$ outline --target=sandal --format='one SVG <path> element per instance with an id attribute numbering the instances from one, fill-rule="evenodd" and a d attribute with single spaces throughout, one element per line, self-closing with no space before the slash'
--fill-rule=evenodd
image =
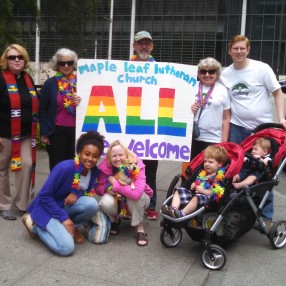
<path id="1" fill-rule="evenodd" d="M 138 246 L 146 246 L 148 244 L 147 235 L 146 233 L 141 232 L 137 232 L 136 237 L 136 242 Z M 142 241 L 146 243 L 145 244 L 141 244 L 138 242 Z"/>
<path id="2" fill-rule="evenodd" d="M 111 222 L 110 234 L 113 235 L 118 235 L 119 233 L 119 227 L 120 223 L 118 222 L 113 222 L 112 224 Z"/>

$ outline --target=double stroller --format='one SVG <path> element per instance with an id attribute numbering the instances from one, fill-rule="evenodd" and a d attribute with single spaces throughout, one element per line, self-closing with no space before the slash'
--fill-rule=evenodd
<path id="1" fill-rule="evenodd" d="M 276 249 L 283 248 L 286 243 L 286 221 L 282 220 L 275 222 L 271 222 L 271 227 L 262 216 L 263 209 L 269 202 L 268 198 L 274 187 L 278 185 L 278 176 L 286 163 L 286 133 L 279 124 L 269 123 L 258 126 L 252 135 L 244 140 L 240 145 L 230 142 L 217 144 L 226 148 L 228 152 L 228 161 L 225 166 L 226 170 L 223 182 L 225 189 L 224 195 L 219 202 L 215 202 L 209 199 L 206 204 L 190 214 L 179 218 L 174 218 L 160 212 L 163 219 L 161 222 L 162 231 L 160 237 L 161 243 L 166 247 L 174 247 L 179 244 L 182 238 L 182 229 L 184 229 L 192 240 L 200 242 L 202 246 L 203 250 L 201 258 L 204 265 L 208 268 L 214 270 L 219 270 L 225 265 L 227 258 L 226 253 L 223 247 L 230 243 L 235 241 L 244 234 L 251 230 L 257 221 L 260 228 L 267 236 L 272 247 Z M 203 151 L 190 162 L 184 176 L 182 173 L 175 176 L 169 187 L 164 205 L 170 206 L 174 191 L 178 185 L 185 188 L 189 188 L 203 167 L 204 158 Z M 240 190 L 233 189 L 232 180 L 235 175 L 239 173 L 244 163 L 245 155 L 251 163 L 259 167 L 260 176 L 252 186 L 247 186 Z M 271 152 L 272 164 L 266 166 L 256 159 L 252 157 L 249 153 L 255 140 L 262 137 L 269 139 L 271 143 Z"/>

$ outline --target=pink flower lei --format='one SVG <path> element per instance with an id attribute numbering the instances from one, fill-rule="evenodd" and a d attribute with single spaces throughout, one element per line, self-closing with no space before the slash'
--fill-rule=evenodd
<path id="1" fill-rule="evenodd" d="M 77 76 L 74 74 L 69 75 L 66 79 L 61 72 L 57 72 L 55 76 L 55 77 L 57 81 L 59 92 L 64 98 L 64 108 L 70 113 L 74 115 L 75 115 L 75 104 L 73 103 L 73 99 L 75 95 L 77 90 L 76 88 L 77 80 Z"/>
<path id="2" fill-rule="evenodd" d="M 79 184 L 80 184 L 80 179 L 79 166 L 80 168 L 79 157 L 77 156 L 75 156 L 74 161 L 74 165 L 75 169 L 74 174 L 74 178 L 72 184 L 72 190 L 71 192 L 75 194 L 78 194 L 78 192 L 83 192 L 83 195 L 86 196 L 90 196 L 94 197 L 96 194 L 95 187 L 97 183 L 97 178 L 95 181 L 90 191 L 82 191 Z"/>

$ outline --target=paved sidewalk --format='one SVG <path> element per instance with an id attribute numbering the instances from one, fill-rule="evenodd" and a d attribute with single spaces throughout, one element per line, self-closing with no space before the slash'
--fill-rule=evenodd
<path id="1" fill-rule="evenodd" d="M 73 256 L 64 258 L 54 254 L 39 241 L 30 238 L 20 219 L 13 221 L 7 221 L 0 217 L 0 285 L 77 285 L 107 286 L 116 285 L 170 285 L 174 286 L 207 285 L 237 286 L 262 285 L 285 285 L 285 278 L 286 248 L 279 250 L 272 249 L 267 237 L 256 230 L 252 230 L 226 249 L 227 255 L 227 261 L 225 267 L 219 271 L 212 271 L 205 268 L 201 262 L 201 247 L 199 243 L 192 241 L 188 235 L 183 231 L 183 239 L 177 247 L 169 249 L 164 247 L 160 241 L 160 221 L 150 221 L 146 219 L 145 224 L 149 242 L 148 247 L 138 247 L 135 242 L 135 236 L 128 221 L 123 221 L 119 236 L 111 236 L 107 244 L 103 245 L 97 245 L 87 242 L 82 245 L 76 245 L 76 250 Z M 172 179 L 181 169 L 181 164 L 174 162 L 160 162 L 158 176 L 158 200 L 157 209 L 159 209 L 166 195 L 166 191 Z M 282 174 L 280 183 L 275 192 L 275 219 L 286 219 L 285 175 Z M 39 151 L 37 160 L 36 189 L 38 190 L 48 175 L 48 159 L 45 152 Z"/>

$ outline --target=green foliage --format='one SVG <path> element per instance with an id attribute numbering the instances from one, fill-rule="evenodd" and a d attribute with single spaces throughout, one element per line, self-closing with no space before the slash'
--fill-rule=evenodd
<path id="1" fill-rule="evenodd" d="M 22 44 L 22 37 L 24 29 L 24 26 L 13 18 L 13 16 L 19 14 L 22 16 L 31 16 L 36 18 L 38 14 L 37 5 L 37 0 L 23 0 L 19 1 L 15 0 L 1 0 L 0 3 L 0 52 L 2 53 L 3 51 L 9 44 L 14 43 Z"/>

